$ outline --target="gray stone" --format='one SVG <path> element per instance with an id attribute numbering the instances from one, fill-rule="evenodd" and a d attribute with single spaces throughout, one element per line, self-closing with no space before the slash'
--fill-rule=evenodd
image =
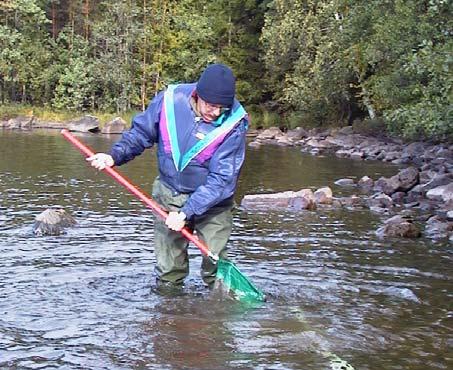
<path id="1" fill-rule="evenodd" d="M 117 117 L 105 124 L 101 131 L 102 134 L 121 134 L 126 128 L 126 123 L 121 117 Z"/>
<path id="2" fill-rule="evenodd" d="M 426 236 L 432 239 L 443 239 L 448 238 L 450 234 L 453 230 L 453 222 L 449 221 L 445 221 L 441 220 L 439 216 L 432 216 L 426 223 L 425 232 Z"/>
<path id="3" fill-rule="evenodd" d="M 330 187 L 324 187 L 319 189 L 314 192 L 314 198 L 316 203 L 319 204 L 331 204 L 333 200 L 333 193 Z"/>
<path id="4" fill-rule="evenodd" d="M 419 172 L 417 168 L 413 167 L 409 167 L 405 169 L 404 169 L 398 173 L 398 179 L 400 183 L 400 185 L 397 190 L 402 191 L 407 191 L 414 187 L 414 186 L 418 184 L 419 178 Z"/>
<path id="5" fill-rule="evenodd" d="M 448 173 L 444 173 L 440 174 L 434 173 L 434 174 L 429 181 L 423 184 L 423 189 L 426 191 L 440 186 L 447 185 L 452 182 L 453 182 L 453 175 Z"/>
<path id="6" fill-rule="evenodd" d="M 393 201 L 391 197 L 383 193 L 377 193 L 368 198 L 367 203 L 370 209 L 371 208 L 376 207 L 385 208 L 389 208 L 393 207 Z"/>
<path id="7" fill-rule="evenodd" d="M 49 208 L 44 211 L 35 217 L 35 222 L 33 226 L 33 233 L 38 236 L 47 235 L 59 235 L 63 233 L 65 228 L 75 225 L 76 223 L 75 219 L 70 215 L 63 209 L 59 208 Z"/>
<path id="8" fill-rule="evenodd" d="M 286 137 L 291 140 L 293 141 L 297 141 L 302 139 L 308 136 L 308 135 L 307 131 L 300 127 L 296 127 L 295 129 L 290 130 L 286 133 Z"/>
<path id="9" fill-rule="evenodd" d="M 373 188 L 374 184 L 374 180 L 367 176 L 363 176 L 358 182 L 358 186 L 364 191 L 369 191 Z"/>
<path id="10" fill-rule="evenodd" d="M 342 178 L 344 179 L 339 179 L 334 182 L 335 185 L 342 186 L 346 187 L 355 186 L 354 180 L 349 178 Z"/>
<path id="11" fill-rule="evenodd" d="M 399 181 L 398 176 L 394 176 L 390 178 L 381 177 L 375 182 L 374 189 L 374 190 L 378 192 L 382 192 L 388 195 L 390 195 L 397 191 L 400 186 L 400 182 Z"/>
<path id="12" fill-rule="evenodd" d="M 272 127 L 270 128 L 269 128 L 260 133 L 257 137 L 259 139 L 274 139 L 283 135 L 282 131 L 277 127 Z"/>
<path id="13" fill-rule="evenodd" d="M 311 210 L 316 209 L 315 199 L 313 193 L 310 189 L 303 189 L 297 192 L 290 191 L 268 194 L 245 195 L 240 205 L 246 209 L 254 210 L 252 209 L 266 210 L 279 209 L 300 210 L 304 209 Z"/>
<path id="14" fill-rule="evenodd" d="M 69 132 L 70 131 L 81 132 L 87 133 L 85 132 L 98 132 L 99 130 L 99 119 L 93 116 L 87 115 L 83 117 L 69 122 L 68 127 Z"/>
<path id="15" fill-rule="evenodd" d="M 32 116 L 17 116 L 17 117 L 9 119 L 4 127 L 4 128 L 11 129 L 27 130 L 32 128 L 33 120 L 34 122 L 34 117 Z"/>
<path id="16" fill-rule="evenodd" d="M 452 201 L 453 199 L 453 182 L 447 185 L 444 185 L 431 189 L 426 193 L 426 197 L 429 199 L 441 201 L 446 202 Z"/>
<path id="17" fill-rule="evenodd" d="M 420 237 L 421 233 L 419 228 L 414 224 L 413 224 L 411 219 L 404 217 L 400 215 L 396 215 L 385 221 L 384 225 L 377 230 L 376 233 L 379 237 L 394 237 L 415 238 Z"/>

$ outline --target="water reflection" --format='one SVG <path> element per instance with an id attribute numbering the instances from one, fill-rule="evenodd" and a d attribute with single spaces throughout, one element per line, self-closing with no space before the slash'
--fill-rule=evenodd
<path id="1" fill-rule="evenodd" d="M 105 175 L 97 173 L 87 166 L 80 155 L 55 132 L 43 131 L 20 133 L 2 131 L 0 135 L 0 304 L 0 368 L 126 369 L 131 368 L 167 369 L 223 369 L 227 368 L 318 369 L 332 368 L 332 353 L 358 369 L 409 368 L 448 368 L 451 363 L 451 252 L 447 247 L 424 240 L 378 240 L 373 233 L 382 220 L 367 211 L 338 210 L 309 212 L 245 212 L 239 208 L 235 210 L 234 229 L 230 244 L 232 257 L 242 272 L 266 293 L 269 301 L 259 307 L 243 307 L 211 295 L 203 286 L 198 275 L 201 259 L 197 249 L 190 249 L 191 272 L 182 293 L 174 295 L 156 294 L 154 281 L 153 220 L 148 210 Z M 332 186 L 333 181 L 341 177 L 392 175 L 397 170 L 389 165 L 332 158 L 317 158 L 302 154 L 296 148 L 265 147 L 249 151 L 240 184 L 238 200 L 245 194 Z M 61 205 L 77 219 L 78 225 L 59 237 L 33 237 L 30 232 L 34 217 L 46 208 Z M 149 192 L 155 173 L 154 151 L 150 151 L 120 171 Z M 82 140 L 97 150 L 106 150 L 115 138 L 82 134 Z M 337 195 L 354 191 L 332 187 Z"/>

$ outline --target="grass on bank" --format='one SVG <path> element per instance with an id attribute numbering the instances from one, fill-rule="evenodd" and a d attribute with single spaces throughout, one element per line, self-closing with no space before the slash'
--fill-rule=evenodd
<path id="1" fill-rule="evenodd" d="M 124 119 L 128 126 L 129 126 L 134 116 L 140 112 L 133 110 L 121 114 L 97 111 L 85 112 L 63 111 L 55 110 L 45 107 L 39 107 L 21 104 L 7 104 L 5 105 L 0 105 L 0 120 L 7 120 L 19 116 L 35 116 L 39 121 L 56 122 L 66 122 L 80 118 L 85 115 L 92 115 L 99 119 L 101 128 L 108 122 L 119 116 Z M 302 127 L 306 129 L 316 128 L 339 127 L 343 125 L 341 123 L 326 125 L 322 124 L 316 117 L 309 116 L 300 112 L 290 112 L 286 114 L 281 114 L 267 110 L 266 108 L 259 106 L 246 107 L 250 117 L 250 128 L 261 128 L 278 127 L 288 129 L 293 129 L 297 127 Z M 353 123 L 354 132 L 370 135 L 381 135 L 386 131 L 384 122 L 379 119 L 374 120 L 367 119 L 363 120 L 358 120 Z"/>
<path id="2" fill-rule="evenodd" d="M 4 105 L 0 105 L 0 120 L 7 120 L 19 116 L 35 116 L 39 121 L 56 122 L 66 122 L 80 118 L 86 115 L 91 115 L 97 117 L 99 120 L 101 128 L 108 122 L 117 117 L 121 117 L 129 125 L 132 119 L 138 112 L 134 110 L 120 114 L 114 113 L 95 111 L 80 112 L 55 110 L 44 107 L 39 107 L 21 104 L 8 104 Z"/>

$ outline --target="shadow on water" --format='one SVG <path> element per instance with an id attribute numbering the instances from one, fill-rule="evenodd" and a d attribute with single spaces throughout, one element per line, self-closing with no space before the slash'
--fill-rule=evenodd
<path id="1" fill-rule="evenodd" d="M 315 212 L 246 212 L 239 208 L 234 211 L 234 229 L 230 244 L 230 255 L 242 272 L 267 295 L 268 301 L 252 308 L 205 290 L 199 276 L 200 254 L 196 248 L 190 248 L 191 273 L 182 292 L 157 292 L 154 280 L 153 221 L 150 212 L 110 179 L 86 166 L 80 154 L 69 146 L 56 132 L 42 131 L 19 133 L 0 131 L 0 254 L 0 367 L 15 369 L 55 368 L 70 369 L 224 369 L 228 368 L 281 369 L 356 369 L 445 369 L 451 365 L 451 248 L 425 240 L 378 240 L 373 232 L 382 223 L 381 217 L 364 210 L 319 210 Z M 268 147 L 249 151 L 239 188 L 238 201 L 246 194 L 332 186 L 336 195 L 351 192 L 331 185 L 339 177 L 392 176 L 398 169 L 381 163 L 361 162 L 306 156 L 295 149 Z M 30 232 L 34 217 L 46 208 L 61 205 L 77 219 L 78 225 L 59 237 L 33 237 Z M 149 191 L 156 172 L 154 154 L 152 150 L 120 170 L 135 183 Z M 82 140 L 97 150 L 107 150 L 116 137 L 83 136 Z"/>

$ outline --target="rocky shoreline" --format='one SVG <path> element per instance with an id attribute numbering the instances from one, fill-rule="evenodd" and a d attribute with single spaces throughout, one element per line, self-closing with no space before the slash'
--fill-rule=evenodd
<path id="1" fill-rule="evenodd" d="M 453 244 L 453 144 L 432 144 L 425 142 L 405 143 L 401 140 L 366 136 L 355 132 L 352 127 L 322 130 L 314 129 L 308 131 L 300 127 L 284 132 L 277 127 L 257 131 L 252 130 L 248 135 L 253 138 L 249 143 L 249 147 L 258 148 L 264 145 L 275 145 L 300 147 L 300 151 L 314 155 L 327 154 L 358 160 L 378 160 L 400 165 L 406 167 L 390 178 L 383 177 L 376 179 L 366 176 L 355 182 L 351 179 L 338 179 L 335 184 L 341 186 L 355 187 L 358 193 L 350 197 L 334 197 L 330 187 L 326 186 L 313 192 L 309 189 L 272 194 L 246 195 L 241 204 L 244 209 L 269 209 L 311 210 L 328 207 L 368 208 L 372 211 L 388 217 L 376 232 L 380 237 L 418 237 L 422 235 L 439 242 L 448 241 Z M 20 116 L 6 121 L 0 121 L 0 128 L 16 130 L 29 130 L 36 128 L 67 129 L 71 131 L 110 134 L 120 134 L 127 128 L 126 122 L 118 117 L 102 126 L 95 116 L 85 116 L 79 119 L 67 122 L 44 122 L 32 117 Z"/>
<path id="2" fill-rule="evenodd" d="M 0 122 L 0 128 L 14 130 L 28 130 L 40 128 L 51 129 L 62 129 L 64 128 L 74 132 L 85 132 L 108 134 L 121 134 L 126 129 L 127 125 L 125 121 L 121 117 L 117 117 L 101 126 L 101 124 L 98 118 L 90 115 L 87 115 L 80 118 L 66 122 L 60 122 L 42 121 L 33 116 L 18 116 L 14 118 Z"/>
<path id="3" fill-rule="evenodd" d="M 383 224 L 376 232 L 380 237 L 415 237 L 424 236 L 440 242 L 448 241 L 453 244 L 453 144 L 432 144 L 424 142 L 403 143 L 403 141 L 387 138 L 380 139 L 355 133 L 351 127 L 345 127 L 340 129 L 314 130 L 309 131 L 299 128 L 285 132 L 276 127 L 272 127 L 261 132 L 255 132 L 255 137 L 248 145 L 253 148 L 258 148 L 263 145 L 298 146 L 301 151 L 314 155 L 327 154 L 358 160 L 378 160 L 404 166 L 397 174 L 389 178 L 382 177 L 375 179 L 365 176 L 356 182 L 351 179 L 338 179 L 335 184 L 341 186 L 355 187 L 358 193 L 350 197 L 334 197 L 331 188 L 327 186 L 317 190 L 303 189 L 297 192 L 290 191 L 281 193 L 252 195 L 245 196 L 241 204 L 246 209 L 291 209 L 296 210 L 329 207 L 368 208 L 372 211 L 387 217 Z"/>

